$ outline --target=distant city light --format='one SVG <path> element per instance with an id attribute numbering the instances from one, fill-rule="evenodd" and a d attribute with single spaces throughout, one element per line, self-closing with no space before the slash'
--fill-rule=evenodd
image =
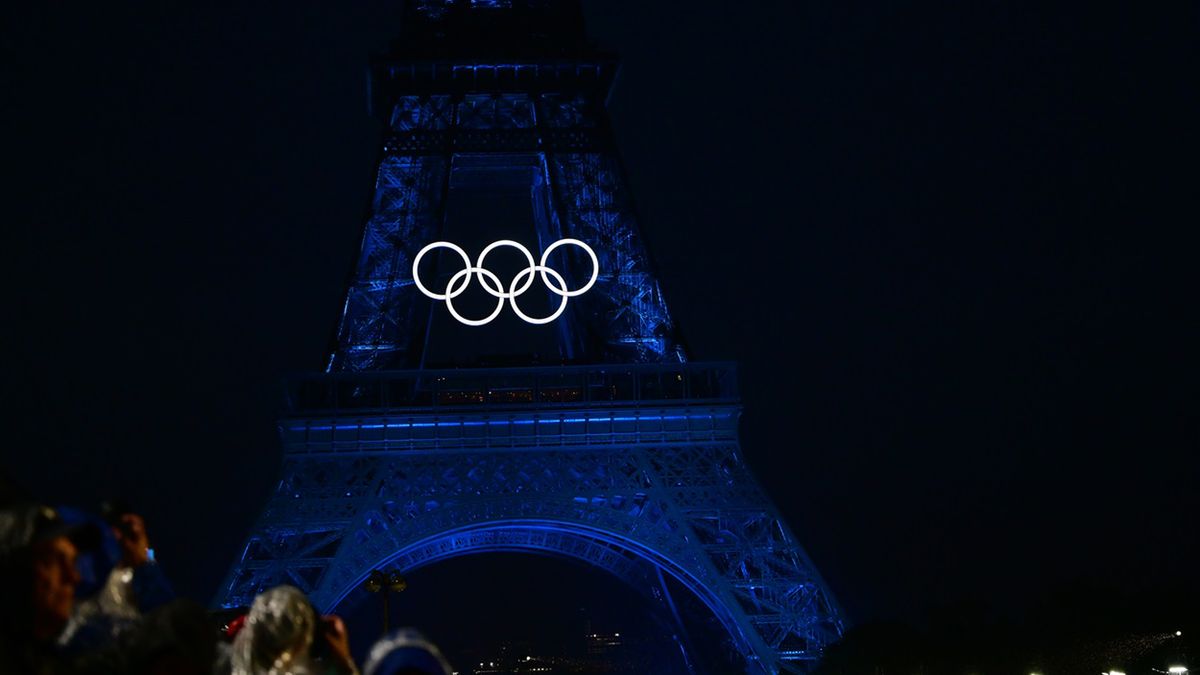
<path id="1" fill-rule="evenodd" d="M 1172 666 L 1168 668 L 1168 672 L 1174 675 L 1182 675 L 1188 673 L 1188 668 L 1181 666 Z"/>
<path id="2" fill-rule="evenodd" d="M 1182 635 L 1182 632 L 1178 630 L 1175 633 L 1175 634 L 1177 637 Z"/>

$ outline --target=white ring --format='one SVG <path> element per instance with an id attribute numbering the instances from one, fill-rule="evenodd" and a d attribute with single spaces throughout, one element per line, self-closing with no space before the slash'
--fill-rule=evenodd
<path id="1" fill-rule="evenodd" d="M 532 279 L 535 271 L 541 271 L 544 279 L 547 272 L 557 278 L 559 285 L 558 289 L 551 287 L 551 291 L 559 295 L 561 299 L 559 308 L 549 316 L 541 319 L 536 319 L 525 314 L 516 304 L 516 295 L 509 296 L 509 303 L 515 313 L 526 322 L 537 325 L 549 323 L 558 318 L 565 310 L 569 297 L 564 291 L 566 287 L 565 279 L 556 271 L 544 266 L 539 265 L 518 272 L 511 283 L 514 288 L 520 276 L 527 275 Z"/>
<path id="2" fill-rule="evenodd" d="M 462 248 L 450 242 L 440 241 L 426 245 L 414 258 L 412 269 L 414 284 L 423 294 L 432 299 L 445 301 L 449 312 L 458 322 L 471 326 L 480 326 L 491 322 L 498 316 L 506 299 L 518 317 L 528 323 L 539 325 L 550 323 L 562 315 L 570 298 L 581 295 L 591 289 L 598 279 L 599 261 L 593 249 L 583 241 L 566 237 L 551 244 L 541 255 L 540 263 L 536 263 L 529 249 L 514 240 L 498 240 L 485 247 L 473 266 L 469 257 Z M 433 293 L 419 279 L 419 265 L 425 254 L 437 248 L 448 248 L 458 253 L 465 266 L 449 278 L 445 293 Z M 565 243 L 583 248 L 591 259 L 593 270 L 587 284 L 576 290 L 568 290 L 564 276 L 546 264 L 551 253 Z M 466 292 L 473 278 L 478 278 L 485 292 L 499 300 L 496 309 L 484 319 L 468 319 L 460 315 L 453 306 L 452 300 Z M 517 306 L 516 298 L 528 291 L 533 282 L 535 274 L 539 274 L 547 289 L 561 298 L 559 306 L 550 316 L 542 318 L 530 317 Z M 507 289 L 497 275 L 483 266 L 487 255 L 501 245 L 520 249 L 529 265 L 514 276 Z M 521 283 L 524 275 L 530 278 Z"/>
<path id="3" fill-rule="evenodd" d="M 418 272 L 418 266 L 424 255 L 435 248 L 448 248 L 458 253 L 463 260 L 466 268 L 471 269 L 471 260 L 462 248 L 452 243 L 439 241 L 427 245 L 415 256 L 413 264 L 413 277 L 415 284 L 421 292 L 432 299 L 441 300 L 448 300 L 452 297 L 456 297 L 466 290 L 467 285 L 469 285 L 469 279 L 457 293 L 453 292 L 452 284 L 447 284 L 447 294 L 437 294 L 430 291 L 421 283 Z"/>
<path id="4" fill-rule="evenodd" d="M 497 317 L 504 307 L 504 298 L 498 298 L 497 308 L 483 320 L 471 320 L 460 315 L 453 307 L 452 298 L 457 296 L 448 291 L 445 302 L 448 310 L 455 319 L 464 324 L 471 326 L 480 326 L 489 323 Z M 448 290 L 452 288 L 455 281 L 459 276 L 467 275 L 468 279 L 463 288 L 469 284 L 469 278 L 473 269 L 469 267 L 456 273 L 450 280 L 448 284 Z M 479 268 L 478 273 L 489 276 L 500 287 L 501 282 L 497 276 L 489 270 Z"/>
<path id="5" fill-rule="evenodd" d="M 550 283 L 546 276 L 546 270 L 549 270 L 546 263 L 551 252 L 556 248 L 565 244 L 571 244 L 583 248 L 590 258 L 593 265 L 593 271 L 589 280 L 582 288 L 574 291 L 566 291 L 565 282 L 561 289 L 566 297 L 575 297 L 588 291 L 594 285 L 598 278 L 599 266 L 598 258 L 592 248 L 582 241 L 570 238 L 565 238 L 557 241 L 549 246 L 542 254 L 540 264 L 543 282 L 549 287 Z"/>
<path id="6" fill-rule="evenodd" d="M 484 281 L 483 273 L 483 262 L 487 254 L 499 246 L 508 246 L 519 249 L 527 259 L 529 268 L 535 267 L 534 258 L 529 250 L 518 242 L 510 240 L 498 240 L 485 247 L 478 257 L 475 265 L 478 277 L 485 290 L 494 297 L 505 299 L 510 299 L 516 295 L 522 294 L 533 284 L 533 278 L 531 274 L 528 282 L 518 291 L 510 290 L 506 295 L 503 285 L 499 285 L 496 291 L 491 290 Z"/>

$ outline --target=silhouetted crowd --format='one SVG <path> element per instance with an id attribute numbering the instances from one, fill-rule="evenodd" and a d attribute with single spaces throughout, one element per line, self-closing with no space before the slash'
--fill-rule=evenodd
<path id="1" fill-rule="evenodd" d="M 352 658 L 345 626 L 339 617 L 317 615 L 305 594 L 293 586 L 280 586 L 262 591 L 248 609 L 212 613 L 193 601 L 176 597 L 153 553 L 143 517 L 119 501 L 103 504 L 97 517 L 81 513 L 64 513 L 40 503 L 0 503 L 0 675 L 108 674 L 237 675 L 357 675 L 360 670 Z M 450 675 L 452 671 L 438 649 L 413 629 L 391 631 L 373 646 L 361 671 L 366 675 Z"/>

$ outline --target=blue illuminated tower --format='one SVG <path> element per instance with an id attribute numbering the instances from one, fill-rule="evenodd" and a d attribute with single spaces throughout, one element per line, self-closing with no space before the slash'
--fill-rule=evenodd
<path id="1" fill-rule="evenodd" d="M 688 589 L 720 622 L 751 672 L 805 672 L 842 631 L 842 618 L 813 565 L 744 462 L 737 435 L 740 403 L 732 364 L 689 362 L 664 300 L 641 238 L 604 107 L 617 62 L 586 42 L 579 4 L 562 0 L 408 0 L 400 39 L 371 65 L 371 102 L 387 126 L 371 210 L 326 371 L 288 381 L 282 421 L 283 475 L 219 593 L 224 606 L 248 605 L 257 592 L 282 582 L 307 591 L 319 609 L 331 611 L 377 568 L 410 570 L 455 556 L 492 551 L 527 552 L 582 560 L 622 579 L 674 613 L 671 585 Z M 531 327 L 510 315 L 484 327 L 463 326 L 449 318 L 446 302 L 430 299 L 414 284 L 414 258 L 434 241 L 476 242 L 507 238 L 523 241 L 535 256 L 561 238 L 585 241 L 597 256 L 595 285 L 567 303 L 556 321 Z M 452 291 L 463 263 L 443 249 L 421 266 L 438 292 Z M 592 269 L 587 256 L 565 247 L 554 263 L 569 286 L 577 289 Z M 559 298 L 540 289 L 529 302 L 557 306 Z"/>

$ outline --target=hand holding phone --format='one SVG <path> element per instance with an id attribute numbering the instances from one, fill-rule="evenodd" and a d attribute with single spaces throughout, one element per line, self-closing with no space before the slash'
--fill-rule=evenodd
<path id="1" fill-rule="evenodd" d="M 113 527 L 114 535 L 120 546 L 122 554 L 122 564 L 131 567 L 138 567 L 149 561 L 152 556 L 143 518 L 135 513 L 123 513 Z"/>
<path id="2" fill-rule="evenodd" d="M 335 666 L 343 673 L 356 675 L 358 671 L 351 656 L 347 632 L 343 621 L 337 615 L 327 615 L 320 618 L 316 627 L 311 654 L 315 659 L 320 659 Z"/>

